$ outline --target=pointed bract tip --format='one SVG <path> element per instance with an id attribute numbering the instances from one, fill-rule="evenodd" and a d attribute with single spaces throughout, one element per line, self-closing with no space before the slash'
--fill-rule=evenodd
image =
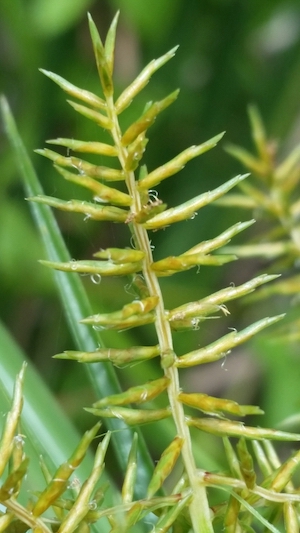
<path id="1" fill-rule="evenodd" d="M 259 277 L 266 279 L 269 281 L 271 281 L 280 277 L 281 277 L 281 274 L 270 274 L 264 273 L 265 274 L 261 274 Z"/>
<path id="2" fill-rule="evenodd" d="M 93 322 L 92 317 L 86 317 L 88 318 L 84 318 L 79 321 L 79 323 L 84 324 L 91 324 Z"/>
<path id="3" fill-rule="evenodd" d="M 286 314 L 287 313 L 283 313 L 274 317 L 271 317 L 278 320 L 285 318 Z"/>
<path id="4" fill-rule="evenodd" d="M 287 313 L 283 313 L 283 314 L 276 315 L 271 317 L 266 317 L 266 321 L 268 325 L 271 325 L 285 318 L 286 314 Z"/>
<path id="5" fill-rule="evenodd" d="M 113 19 L 113 20 L 112 24 L 117 23 L 120 15 L 120 10 L 118 10 L 115 15 Z"/>
<path id="6" fill-rule="evenodd" d="M 176 55 L 175 54 L 178 49 L 180 45 L 179 44 L 175 46 L 170 50 L 170 54 Z"/>
<path id="7" fill-rule="evenodd" d="M 256 223 L 256 220 L 254 219 L 250 219 L 250 220 L 242 222 L 241 220 L 238 224 L 240 230 L 244 230 L 251 226 L 255 223 Z"/>
<path id="8" fill-rule="evenodd" d="M 90 13 L 88 13 L 88 22 L 91 35 L 93 41 L 93 36 L 95 37 L 97 36 L 100 40 L 100 37 L 95 23 Z"/>
<path id="9" fill-rule="evenodd" d="M 41 68 L 37 69 L 43 74 L 49 78 L 53 80 L 54 80 L 59 77 L 59 76 L 51 71 Z"/>
<path id="10" fill-rule="evenodd" d="M 56 354 L 52 356 L 52 358 L 59 359 L 70 359 L 70 357 L 65 353 L 67 352 L 63 352 L 63 353 Z"/>
<path id="11" fill-rule="evenodd" d="M 6 96 L 3 94 L 0 95 L 1 105 L 6 105 L 8 104 Z"/>
<path id="12" fill-rule="evenodd" d="M 259 111 L 258 106 L 254 103 L 249 103 L 247 106 L 247 111 L 249 115 L 257 113 L 255 114 L 259 115 Z"/>

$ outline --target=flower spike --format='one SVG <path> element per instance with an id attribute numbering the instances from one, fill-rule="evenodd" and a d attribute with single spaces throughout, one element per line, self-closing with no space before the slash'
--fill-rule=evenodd
<path id="1" fill-rule="evenodd" d="M 146 104 L 139 118 L 130 113 L 120 121 L 120 116 L 147 84 L 155 72 L 174 56 L 176 48 L 149 63 L 124 91 L 116 98 L 113 75 L 117 24 L 120 16 L 117 12 L 103 42 L 90 14 L 88 19 L 101 88 L 102 97 L 89 92 L 48 71 L 42 71 L 66 92 L 72 109 L 100 126 L 97 130 L 99 137 L 92 141 L 62 137 L 49 140 L 48 144 L 60 147 L 58 153 L 48 148 L 37 152 L 51 160 L 62 179 L 86 189 L 90 197 L 64 200 L 32 192 L 30 200 L 68 212 L 80 213 L 87 220 L 123 223 L 128 235 L 127 243 L 111 245 L 106 242 L 110 232 L 99 233 L 101 240 L 89 259 L 70 259 L 59 254 L 41 263 L 68 275 L 76 273 L 88 275 L 94 283 L 108 276 L 129 276 L 130 282 L 125 286 L 127 300 L 120 309 L 81 313 L 80 323 L 98 330 L 110 330 L 107 335 L 115 347 L 93 344 L 90 349 L 68 350 L 53 357 L 91 364 L 111 363 L 119 369 L 127 367 L 125 391 L 119 390 L 105 366 L 100 367 L 109 381 L 106 396 L 100 394 L 86 410 L 95 416 L 108 419 L 107 424 L 126 432 L 126 445 L 119 439 L 118 454 L 124 472 L 117 477 L 122 488 L 119 500 L 107 503 L 106 482 L 101 480 L 110 434 L 109 430 L 96 450 L 94 463 L 89 478 L 66 496 L 71 474 L 83 459 L 100 426 L 96 426 L 86 433 L 71 457 L 51 474 L 43 460 L 42 467 L 47 486 L 26 509 L 17 500 L 27 468 L 24 447 L 13 442 L 21 411 L 20 377 L 0 445 L 0 477 L 6 476 L 0 489 L 0 501 L 8 511 L 0 515 L 0 531 L 23 531 L 22 516 L 26 527 L 38 533 L 51 533 L 47 524 L 60 533 L 88 533 L 95 522 L 98 530 L 110 528 L 111 533 L 129 533 L 135 526 L 142 531 L 150 521 L 154 533 L 213 533 L 214 525 L 231 533 L 258 530 L 257 521 L 269 526 L 263 507 L 267 500 L 269 518 L 280 516 L 289 531 L 297 531 L 297 507 L 300 497 L 291 478 L 300 461 L 299 451 L 282 464 L 267 440 L 300 441 L 300 435 L 272 429 L 249 426 L 238 420 L 228 418 L 263 414 L 256 405 L 241 405 L 233 399 L 218 398 L 208 394 L 186 391 L 181 380 L 181 369 L 221 360 L 237 346 L 282 319 L 284 315 L 262 318 L 238 331 L 234 329 L 226 335 L 187 353 L 179 354 L 173 339 L 174 331 L 198 330 L 201 324 L 215 324 L 210 320 L 230 315 L 229 303 L 276 279 L 276 274 L 261 274 L 236 286 L 232 284 L 213 293 L 206 293 L 206 287 L 190 302 L 179 302 L 170 310 L 166 309 L 160 277 L 175 275 L 200 265 L 221 266 L 243 254 L 282 259 L 289 253 L 293 264 L 298 257 L 300 202 L 294 194 L 289 208 L 287 200 L 300 182 L 298 146 L 276 169 L 274 155 L 257 110 L 250 108 L 250 117 L 257 154 L 253 155 L 238 147 L 229 147 L 229 151 L 263 182 L 263 187 L 245 180 L 250 174 L 240 174 L 209 191 L 199 190 L 196 196 L 175 207 L 168 207 L 156 187 L 179 172 L 188 162 L 215 147 L 225 134 L 217 134 L 202 144 L 188 147 L 159 167 L 148 170 L 143 160 L 148 143 L 148 129 L 177 98 L 179 90 Z M 247 247 L 232 245 L 230 241 L 253 224 L 253 219 L 236 223 L 219 234 L 180 251 L 171 251 L 158 257 L 148 233 L 194 217 L 198 210 L 214 202 L 224 205 L 264 211 L 270 216 L 284 221 L 281 231 L 271 233 L 270 242 L 254 243 Z M 230 473 L 213 473 L 199 467 L 196 447 L 192 441 L 196 428 L 223 440 Z M 159 428 L 168 432 L 156 466 L 145 476 L 140 466 L 144 452 L 136 433 L 131 433 L 132 443 L 127 441 L 128 427 L 151 423 L 159 438 Z M 144 341 L 130 346 L 130 335 L 123 335 L 125 344 L 117 340 L 118 332 L 146 325 L 141 334 Z M 277 284 L 277 293 L 295 293 L 300 285 L 295 274 L 287 284 L 285 279 Z M 211 505 L 208 487 L 227 490 L 226 499 Z M 263 475 L 262 487 L 258 485 L 261 474 L 253 467 L 255 458 Z M 274 292 L 275 282 L 269 290 L 260 290 L 258 297 Z M 92 162 L 81 158 L 82 154 L 94 156 Z M 50 509 L 55 518 L 43 518 Z M 253 440 L 253 453 L 248 446 L 247 440 Z M 237 446 L 231 442 L 230 437 L 239 439 Z M 111 305 L 118 300 L 111 294 Z M 151 328 L 155 337 L 149 342 Z M 229 193 L 237 185 L 238 193 Z M 168 496 L 162 495 L 165 485 Z"/>

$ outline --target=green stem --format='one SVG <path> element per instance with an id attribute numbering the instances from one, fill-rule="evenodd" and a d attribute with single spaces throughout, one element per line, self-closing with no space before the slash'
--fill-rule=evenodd
<path id="1" fill-rule="evenodd" d="M 197 470 L 192 450 L 191 436 L 185 419 L 185 415 L 182 403 L 178 399 L 180 388 L 178 370 L 174 364 L 175 358 L 171 328 L 165 313 L 163 295 L 157 277 L 151 267 L 153 260 L 151 247 L 147 231 L 139 224 L 135 223 L 135 215 L 141 210 L 142 206 L 140 195 L 137 189 L 134 172 L 126 170 L 127 149 L 121 143 L 121 132 L 112 97 L 107 98 L 108 115 L 113 124 L 111 133 L 119 153 L 119 160 L 125 175 L 125 180 L 129 193 L 132 198 L 131 212 L 132 216 L 132 229 L 137 247 L 145 253 L 143 269 L 143 275 L 151 296 L 158 296 L 159 302 L 155 309 L 156 315 L 155 326 L 162 359 L 173 354 L 173 364 L 164 369 L 165 374 L 169 379 L 168 396 L 171 409 L 178 436 L 183 439 L 182 458 L 193 495 L 190 505 L 190 514 L 194 533 L 212 533 L 213 531 L 206 490 Z"/>

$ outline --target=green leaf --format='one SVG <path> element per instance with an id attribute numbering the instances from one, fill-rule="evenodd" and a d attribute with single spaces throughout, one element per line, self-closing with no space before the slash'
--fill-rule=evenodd
<path id="1" fill-rule="evenodd" d="M 92 311 L 81 281 L 77 275 L 69 276 L 61 272 L 55 272 L 55 279 L 74 341 L 79 350 L 92 351 L 101 344 L 99 336 L 95 331 L 77 323 L 84 317 L 91 315 Z M 20 137 L 6 99 L 1 97 L 1 106 L 6 130 L 14 151 L 25 186 L 27 196 L 33 196 L 44 194 L 34 169 Z M 32 212 L 37 225 L 40 231 L 50 261 L 70 261 L 70 257 L 53 214 L 48 206 L 42 204 L 32 204 Z M 92 369 L 89 364 L 85 367 L 92 385 L 98 397 L 102 397 L 120 392 L 120 388 L 113 366 L 100 363 L 95 363 Z M 144 495 L 148 480 L 152 471 L 152 463 L 145 445 L 142 435 L 139 435 L 139 442 L 140 460 L 139 464 L 138 479 L 136 489 L 138 495 Z M 114 431 L 112 440 L 115 450 L 117 460 L 122 471 L 126 471 L 126 459 L 130 450 L 133 432 L 127 431 Z M 127 429 L 126 425 L 118 420 L 108 421 L 107 426 L 112 430 Z"/>
<path id="2" fill-rule="evenodd" d="M 25 399 L 21 417 L 23 430 L 26 434 L 26 444 L 27 454 L 31 449 L 28 485 L 33 489 L 43 483 L 39 465 L 39 457 L 41 453 L 54 466 L 61 464 L 71 454 L 79 440 L 79 435 L 59 406 L 51 393 L 29 362 L 27 362 L 23 392 Z M 9 406 L 16 377 L 26 357 L 0 321 L 0 344 L 1 348 L 0 361 L 0 404 Z M 93 463 L 89 453 L 85 464 L 78 469 L 78 476 L 82 482 L 88 476 Z"/>

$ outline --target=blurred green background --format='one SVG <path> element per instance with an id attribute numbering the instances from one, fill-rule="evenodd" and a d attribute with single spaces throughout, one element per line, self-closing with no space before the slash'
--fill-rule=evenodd
<path id="1" fill-rule="evenodd" d="M 73 185 L 63 183 L 48 161 L 33 153 L 34 148 L 44 147 L 45 138 L 66 137 L 87 140 L 101 140 L 102 131 L 74 112 L 65 102 L 65 94 L 39 71 L 41 67 L 59 74 L 76 85 L 97 92 L 99 86 L 88 29 L 86 12 L 90 11 L 103 37 L 116 10 L 121 9 L 117 41 L 115 77 L 117 88 L 121 91 L 151 59 L 158 57 L 174 46 L 180 44 L 176 57 L 156 73 L 127 114 L 128 121 L 139 115 L 146 101 L 161 98 L 179 86 L 181 91 L 178 101 L 160 117 L 150 131 L 150 140 L 145 158 L 150 170 L 163 163 L 191 144 L 200 143 L 226 129 L 225 140 L 215 149 L 189 164 L 182 173 L 163 183 L 159 190 L 160 197 L 171 206 L 216 186 L 244 170 L 221 149 L 229 141 L 251 148 L 246 108 L 249 103 L 257 103 L 272 138 L 281 142 L 283 155 L 296 144 L 299 135 L 300 87 L 300 6 L 298 0 L 252 0 L 248 2 L 236 0 L 34 0 L 1 0 L 0 5 L 0 38 L 1 90 L 8 98 L 23 138 L 46 193 L 67 198 L 82 193 Z M 1 168 L 0 205 L 0 317 L 63 404 L 64 408 L 78 424 L 83 425 L 81 407 L 90 403 L 93 395 L 79 365 L 51 359 L 54 354 L 73 347 L 50 272 L 36 261 L 46 255 L 30 214 L 12 152 L 1 127 L 0 162 Z M 297 346 L 276 345 L 260 341 L 243 347 L 221 364 L 204 367 L 200 372 L 183 375 L 191 390 L 224 395 L 245 402 L 257 402 L 268 411 L 263 423 L 275 424 L 288 415 L 298 413 L 300 405 L 299 389 L 300 369 Z M 220 268 L 202 268 L 197 275 L 195 270 L 163 281 L 167 309 L 201 297 L 232 283 L 239 284 L 253 276 L 263 265 L 244 261 Z M 196 218 L 152 235 L 156 258 L 179 253 L 203 240 L 211 238 L 233 223 L 246 218 L 244 213 L 209 207 L 200 212 Z M 129 238 L 124 228 L 85 221 L 80 216 L 57 213 L 57 217 L 72 256 L 77 259 L 88 258 L 101 247 L 129 245 Z M 227 333 L 229 327 L 239 328 L 266 315 L 288 310 L 287 301 L 278 300 L 253 308 L 230 304 L 230 318 L 208 321 L 196 333 L 175 335 L 176 350 L 182 354 Z M 117 309 L 129 299 L 124 280 L 103 280 L 99 286 L 84 278 L 94 309 Z M 106 337 L 106 341 L 116 346 L 151 342 L 151 330 L 144 327 L 141 331 L 124 333 L 117 338 Z M 159 369 L 154 365 L 136 367 L 135 379 L 155 376 Z M 121 380 L 132 383 L 131 370 L 120 371 Z M 253 235 L 254 227 L 246 235 Z"/>

